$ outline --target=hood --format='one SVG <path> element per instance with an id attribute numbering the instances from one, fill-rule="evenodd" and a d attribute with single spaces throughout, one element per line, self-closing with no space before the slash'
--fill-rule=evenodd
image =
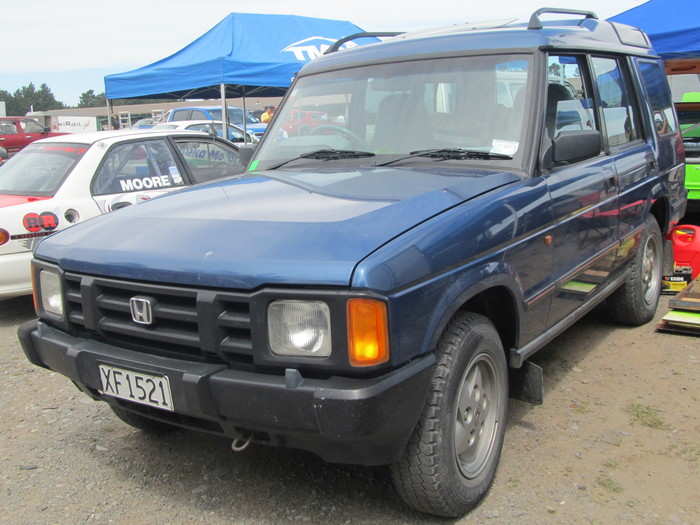
<path id="1" fill-rule="evenodd" d="M 428 171 L 386 167 L 344 171 L 303 172 L 287 171 L 262 172 L 184 190 L 96 218 L 54 235 L 42 242 L 35 253 L 39 258 L 55 262 L 70 271 L 121 278 L 189 285 L 242 289 L 251 289 L 264 285 L 315 285 L 348 286 L 356 263 L 383 244 L 425 220 L 477 195 L 519 180 L 515 173 L 477 170 L 432 169 Z"/>

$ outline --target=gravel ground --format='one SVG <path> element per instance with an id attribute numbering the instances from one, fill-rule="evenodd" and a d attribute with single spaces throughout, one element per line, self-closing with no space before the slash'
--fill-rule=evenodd
<path id="1" fill-rule="evenodd" d="M 65 377 L 32 366 L 25 360 L 15 336 L 17 324 L 32 318 L 31 299 L 21 298 L 0 303 L 0 523 L 22 524 L 261 523 L 446 523 L 411 512 L 396 498 L 384 470 L 330 465 L 305 452 L 255 446 L 233 455 L 226 440 L 183 431 L 159 438 L 150 437 L 119 422 L 105 404 L 87 399 Z M 545 368 L 546 394 L 544 405 L 535 407 L 512 400 L 509 426 L 496 483 L 483 504 L 458 523 L 551 524 L 700 524 L 700 339 L 654 333 L 654 324 L 632 329 L 616 327 L 593 313 L 552 343 L 535 358 Z M 667 299 L 662 299 L 659 315 L 667 310 Z"/>

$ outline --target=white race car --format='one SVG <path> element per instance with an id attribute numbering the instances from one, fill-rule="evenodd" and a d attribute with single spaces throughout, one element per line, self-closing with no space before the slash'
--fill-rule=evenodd
<path id="1" fill-rule="evenodd" d="M 29 266 L 35 244 L 45 237 L 70 225 L 113 210 L 143 201 L 184 186 L 242 173 L 244 169 L 238 151 L 230 142 L 198 132 L 177 131 L 124 130 L 66 135 L 39 140 L 26 147 L 0 167 L 0 299 L 31 293 Z"/>
<path id="2" fill-rule="evenodd" d="M 177 129 L 182 130 L 199 131 L 204 133 L 211 134 L 222 137 L 222 121 L 218 120 L 184 120 L 182 121 L 175 121 L 161 122 L 153 126 L 150 130 Z M 244 142 L 243 129 L 235 125 L 229 123 L 227 139 L 235 143 L 240 143 Z M 254 144 L 259 142 L 259 138 L 254 133 L 248 132 L 248 142 Z"/>

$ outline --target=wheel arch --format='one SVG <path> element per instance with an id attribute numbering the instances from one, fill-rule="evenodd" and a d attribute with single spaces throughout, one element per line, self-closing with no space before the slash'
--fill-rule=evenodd
<path id="1" fill-rule="evenodd" d="M 510 276 L 500 275 L 488 278 L 462 292 L 443 310 L 439 321 L 432 332 L 430 342 L 430 349 L 435 349 L 450 320 L 460 313 L 466 311 L 481 314 L 491 321 L 499 334 L 506 354 L 518 343 L 521 326 L 520 326 L 522 303 L 521 296 L 515 283 Z"/>

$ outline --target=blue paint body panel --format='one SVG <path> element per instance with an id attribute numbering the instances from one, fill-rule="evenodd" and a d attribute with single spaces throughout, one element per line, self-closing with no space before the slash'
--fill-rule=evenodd
<path id="1" fill-rule="evenodd" d="M 323 178 L 323 187 L 306 185 L 294 172 L 270 172 L 271 179 L 263 173 L 193 188 L 116 212 L 71 228 L 48 239 L 39 246 L 36 256 L 57 263 L 66 270 L 128 279 L 236 289 L 252 289 L 265 285 L 305 285 L 348 286 L 355 264 L 386 242 L 426 220 L 473 197 L 521 179 L 513 173 L 476 170 L 458 177 L 449 169 L 426 171 L 377 168 L 360 170 L 301 174 L 305 179 Z"/>

